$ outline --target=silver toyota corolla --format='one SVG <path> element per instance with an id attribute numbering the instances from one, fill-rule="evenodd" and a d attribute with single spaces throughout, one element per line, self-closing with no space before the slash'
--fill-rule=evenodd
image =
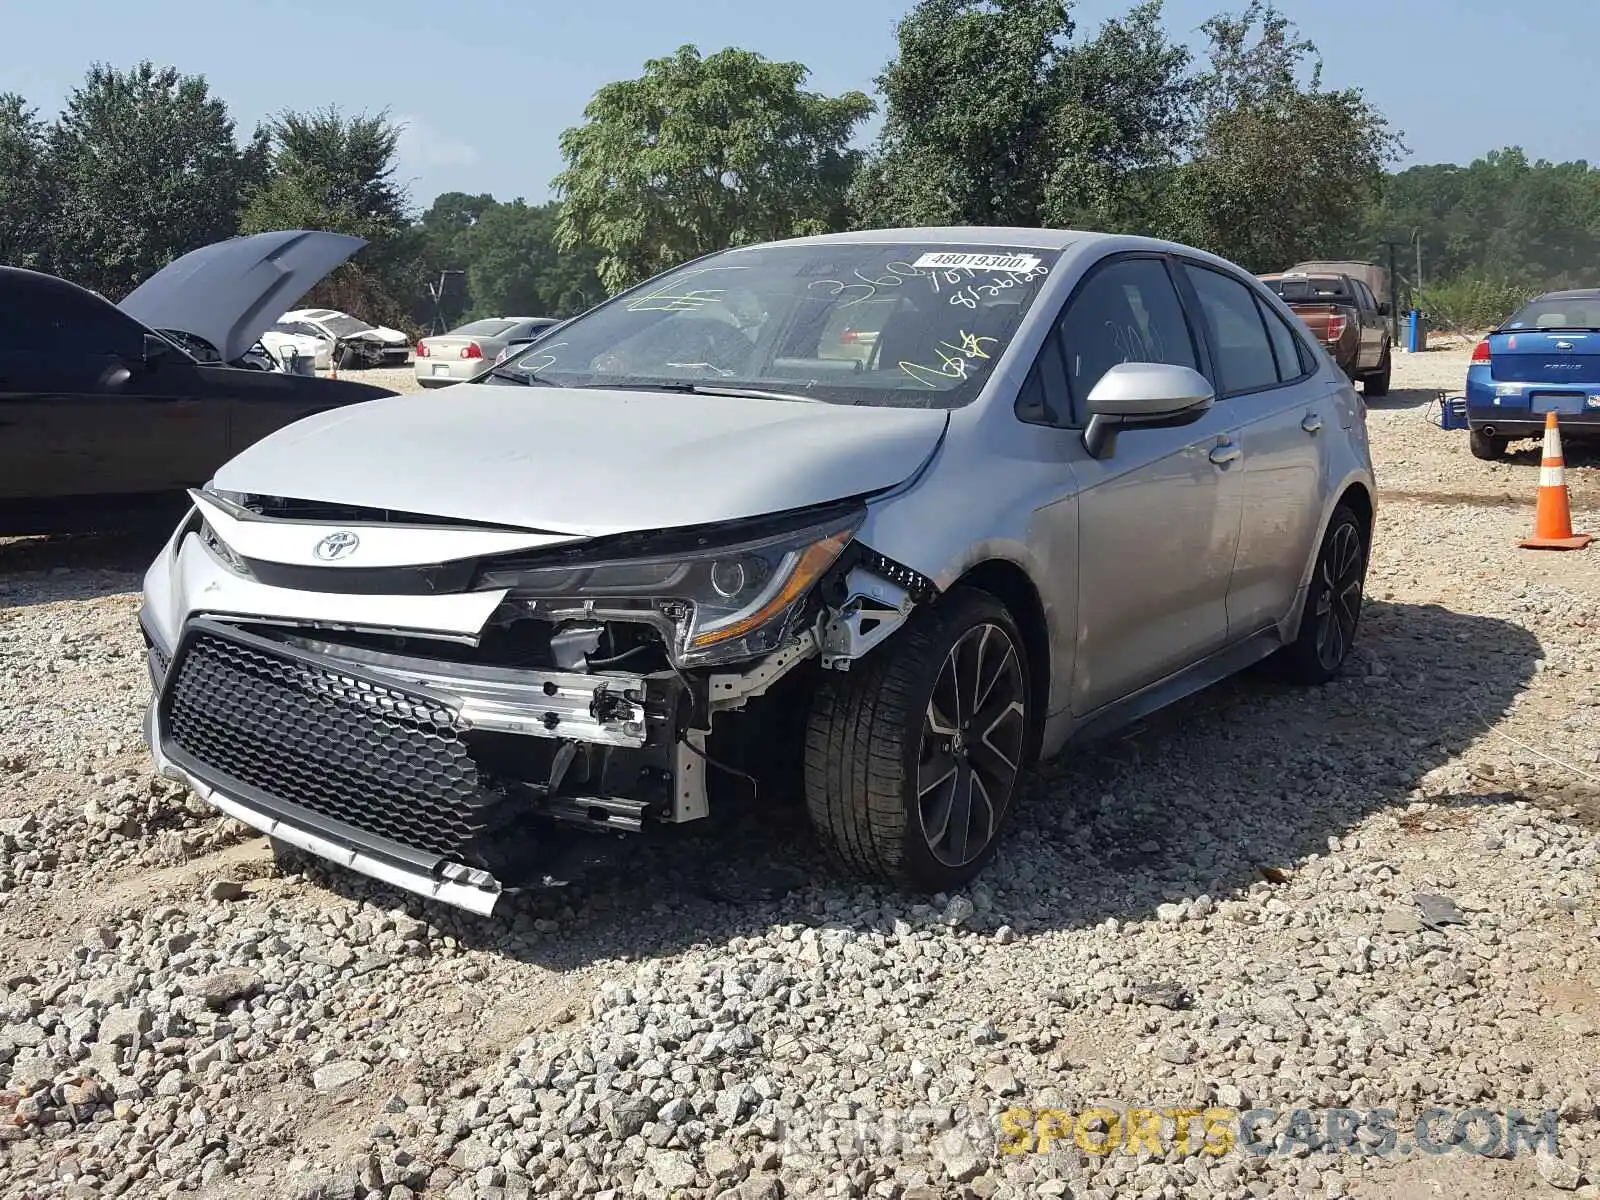
<path id="1" fill-rule="evenodd" d="M 278 841 L 481 914 L 505 889 L 539 879 L 543 852 L 573 826 L 624 833 L 708 816 L 708 785 L 756 786 L 790 747 L 819 839 L 837 862 L 860 875 L 929 890 L 963 883 L 994 854 L 1028 765 L 1077 736 L 1131 720 L 1270 655 L 1287 676 L 1313 684 L 1337 674 L 1355 636 L 1375 510 L 1363 401 L 1278 299 L 1246 272 L 1199 250 L 1140 238 L 1030 229 L 948 228 L 851 233 L 733 249 L 683 265 L 605 303 L 448 398 L 402 396 L 326 411 L 265 438 L 220 469 L 146 576 L 142 620 L 155 687 L 147 734 L 161 770 Z"/>

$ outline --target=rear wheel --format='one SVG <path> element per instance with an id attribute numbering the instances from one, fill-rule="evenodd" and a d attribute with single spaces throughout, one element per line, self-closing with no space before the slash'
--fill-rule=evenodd
<path id="1" fill-rule="evenodd" d="M 1297 638 L 1280 652 L 1279 666 L 1290 681 L 1314 685 L 1325 683 L 1337 676 L 1352 649 L 1361 613 L 1368 556 L 1368 535 L 1365 525 L 1353 510 L 1341 503 L 1333 513 L 1314 567 Z"/>
<path id="2" fill-rule="evenodd" d="M 939 605 L 916 612 L 899 634 L 847 673 L 825 672 L 813 699 L 807 731 L 805 777 L 808 810 L 823 845 L 837 865 L 853 874 L 931 892 L 960 887 L 992 858 L 1019 788 L 1022 770 L 1032 746 L 1030 677 L 1024 642 L 1006 607 L 988 593 L 965 588 L 952 591 Z"/>
<path id="3" fill-rule="evenodd" d="M 1493 461 L 1500 459 L 1506 454 L 1509 438 L 1490 436 L 1475 428 L 1469 431 L 1469 448 L 1472 455 L 1480 460 Z"/>
<path id="4" fill-rule="evenodd" d="M 1389 393 L 1392 370 L 1392 357 L 1390 347 L 1384 346 L 1379 366 L 1376 370 L 1363 377 L 1364 394 L 1371 398 L 1385 397 Z"/>

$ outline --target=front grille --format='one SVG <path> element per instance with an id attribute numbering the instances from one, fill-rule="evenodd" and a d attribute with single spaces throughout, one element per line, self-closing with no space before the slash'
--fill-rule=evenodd
<path id="1" fill-rule="evenodd" d="M 500 795 L 484 786 L 452 710 L 428 698 L 335 669 L 251 635 L 203 626 L 194 629 L 176 657 L 175 671 L 162 700 L 164 733 L 202 779 L 245 800 L 257 795 L 278 807 L 288 805 L 407 847 L 459 861 L 474 860 Z"/>

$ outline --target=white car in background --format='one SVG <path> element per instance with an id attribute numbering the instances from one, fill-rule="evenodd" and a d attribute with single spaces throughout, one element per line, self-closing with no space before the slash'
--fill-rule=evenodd
<path id="1" fill-rule="evenodd" d="M 559 322 L 556 318 L 492 317 L 469 322 L 443 334 L 419 339 L 416 345 L 415 376 L 419 385 L 425 388 L 446 386 L 472 380 L 506 357 L 513 344 L 526 345 Z"/>
<path id="2" fill-rule="evenodd" d="M 315 327 L 305 322 L 279 321 L 261 335 L 260 342 L 286 372 L 290 369 L 290 360 L 296 358 L 312 360 L 315 371 L 328 371 L 332 362 L 333 340 L 319 333 Z"/>
<path id="3" fill-rule="evenodd" d="M 279 324 L 303 324 L 310 327 L 319 335 L 353 352 L 353 361 L 341 361 L 337 365 L 394 366 L 404 365 L 410 359 L 411 341 L 405 333 L 388 327 L 376 326 L 343 312 L 329 309 L 303 309 L 289 312 L 279 318 Z"/>

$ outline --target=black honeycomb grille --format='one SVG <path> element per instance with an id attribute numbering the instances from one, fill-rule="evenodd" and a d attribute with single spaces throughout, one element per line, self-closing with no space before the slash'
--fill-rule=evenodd
<path id="1" fill-rule="evenodd" d="M 422 697 L 299 658 L 255 637 L 244 641 L 204 629 L 191 634 L 163 700 L 165 733 L 172 743 L 202 769 L 198 772 L 226 793 L 231 784 L 415 850 L 470 862 L 488 827 L 491 810 L 500 797 L 484 787 L 451 710 Z"/>

